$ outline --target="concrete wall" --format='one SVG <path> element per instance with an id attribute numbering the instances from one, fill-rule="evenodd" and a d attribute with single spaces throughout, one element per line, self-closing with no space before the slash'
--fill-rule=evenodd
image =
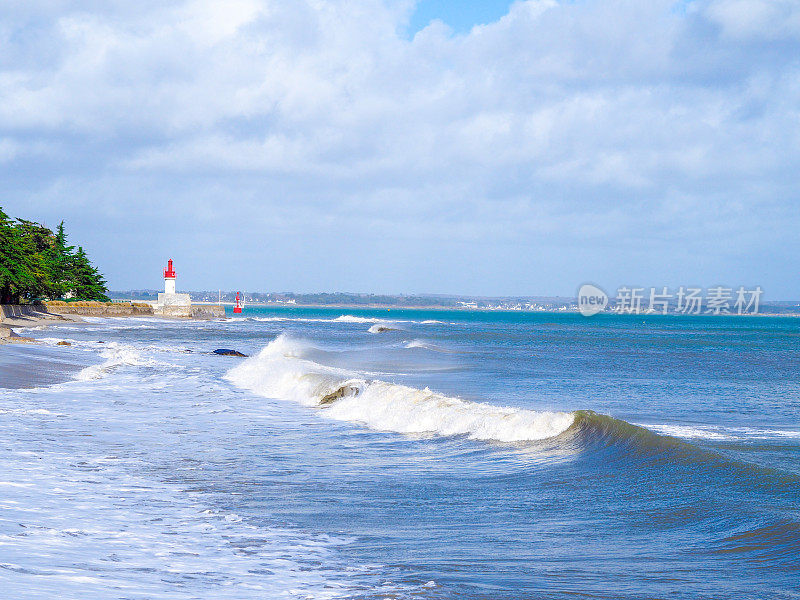
<path id="1" fill-rule="evenodd" d="M 87 304 L 74 303 L 54 304 L 48 304 L 47 307 L 48 312 L 59 314 L 71 314 L 89 316 L 107 316 L 111 317 L 132 316 L 145 316 L 154 314 L 152 306 L 148 305 L 133 305 L 126 303 L 98 303 Z"/>
<path id="2" fill-rule="evenodd" d="M 173 293 L 159 293 L 158 296 L 157 305 L 170 306 L 191 306 L 191 302 L 190 295 L 183 293 L 179 294 Z"/>
<path id="3" fill-rule="evenodd" d="M 225 318 L 225 311 L 223 306 L 217 305 L 200 305 L 196 304 L 192 306 L 192 318 L 197 319 L 202 319 Z"/>
<path id="4" fill-rule="evenodd" d="M 155 311 L 153 305 L 141 304 L 134 305 L 126 303 L 101 303 L 70 303 L 43 305 L 0 305 L 0 323 L 7 318 L 26 316 L 37 317 L 45 317 L 49 315 L 68 314 L 88 316 L 113 317 L 138 316 L 151 316 L 156 315 L 175 318 L 183 318 L 206 319 L 221 318 L 225 316 L 224 306 L 214 305 L 165 306 L 162 310 Z"/>
<path id="5" fill-rule="evenodd" d="M 0 323 L 7 318 L 23 317 L 26 316 L 39 317 L 43 316 L 43 313 L 47 313 L 47 309 L 45 306 L 35 305 L 0 305 Z"/>

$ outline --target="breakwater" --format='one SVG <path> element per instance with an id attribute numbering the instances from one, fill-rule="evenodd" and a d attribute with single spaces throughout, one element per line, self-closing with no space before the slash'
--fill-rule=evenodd
<path id="1" fill-rule="evenodd" d="M 160 316 L 177 318 L 204 319 L 220 318 L 225 316 L 224 307 L 217 305 L 194 305 L 183 307 L 175 307 L 176 310 L 160 310 L 156 312 L 151 304 L 131 302 L 103 302 L 85 301 L 73 302 L 53 301 L 38 305 L 0 305 L 0 321 L 7 319 L 28 317 L 41 318 L 46 318 L 63 314 L 67 315 L 109 317 L 150 316 Z"/>

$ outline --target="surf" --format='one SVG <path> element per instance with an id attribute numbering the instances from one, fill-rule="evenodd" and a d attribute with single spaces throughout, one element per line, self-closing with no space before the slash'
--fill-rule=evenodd
<path id="1" fill-rule="evenodd" d="M 282 334 L 266 346 L 260 353 L 228 371 L 224 378 L 234 384 L 264 397 L 291 400 L 307 406 L 322 409 L 327 418 L 361 424 L 372 429 L 407 434 L 430 434 L 448 437 L 461 436 L 476 440 L 506 442 L 527 442 L 551 438 L 567 430 L 574 423 L 574 414 L 569 412 L 537 411 L 470 401 L 445 395 L 426 388 L 418 388 L 364 377 L 357 373 L 316 363 L 307 357 L 314 347 Z"/>

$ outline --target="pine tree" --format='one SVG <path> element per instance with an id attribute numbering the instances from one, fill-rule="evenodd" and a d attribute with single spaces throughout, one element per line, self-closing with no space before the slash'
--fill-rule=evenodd
<path id="1" fill-rule="evenodd" d="M 52 297 L 57 298 L 61 298 L 69 292 L 74 294 L 74 290 L 70 289 L 70 284 L 72 277 L 72 265 L 74 258 L 74 246 L 67 245 L 67 237 L 63 221 L 61 221 L 56 231 L 53 246 L 50 253 L 50 266 L 51 272 L 50 276 L 52 284 Z"/>
<path id="2" fill-rule="evenodd" d="M 22 249 L 23 259 L 23 266 L 27 273 L 26 285 L 23 294 L 30 299 L 35 298 L 52 297 L 53 291 L 50 256 L 54 242 L 54 236 L 51 230 L 37 223 L 17 218 L 16 228 Z"/>
<path id="3" fill-rule="evenodd" d="M 79 246 L 73 260 L 72 282 L 74 286 L 74 293 L 77 298 L 85 300 L 91 300 L 108 301 L 106 294 L 106 283 L 104 279 L 97 269 L 92 265 L 82 247 Z"/>
<path id="4" fill-rule="evenodd" d="M 0 208 L 0 303 L 7 304 L 12 302 L 16 283 L 18 278 L 17 268 L 21 252 L 18 246 L 18 242 L 15 229 L 11 220 Z"/>
<path id="5" fill-rule="evenodd" d="M 67 238 L 63 222 L 59 224 L 55 234 L 45 226 L 31 221 L 10 218 L 0 207 L 0 303 L 7 304 L 44 298 L 49 299 L 60 298 L 69 293 L 80 299 L 108 301 L 106 280 L 91 263 L 82 246 L 76 250 L 67 244 Z"/>
<path id="6" fill-rule="evenodd" d="M 32 247 L 30 240 L 23 236 L 20 228 L 0 209 L 0 303 L 19 303 L 23 295 L 37 286 L 36 273 L 34 263 L 37 261 L 31 259 Z"/>

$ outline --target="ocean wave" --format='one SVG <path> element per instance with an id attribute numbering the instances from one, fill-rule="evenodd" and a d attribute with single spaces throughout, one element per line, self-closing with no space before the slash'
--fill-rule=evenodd
<path id="1" fill-rule="evenodd" d="M 428 344 L 422 340 L 418 339 L 414 339 L 405 343 L 404 347 L 408 349 L 419 348 L 430 349 L 430 344 Z"/>
<path id="2" fill-rule="evenodd" d="M 435 352 L 444 353 L 455 353 L 455 351 L 446 349 L 432 343 L 419 339 L 414 339 L 404 343 L 404 348 L 409 349 L 423 349 Z"/>
<path id="3" fill-rule="evenodd" d="M 769 429 L 752 427 L 733 427 L 702 425 L 650 424 L 639 424 L 642 426 L 661 434 L 686 439 L 703 439 L 715 441 L 741 441 L 751 439 L 800 439 L 800 431 L 792 430 Z"/>
<path id="4" fill-rule="evenodd" d="M 260 352 L 229 371 L 224 377 L 236 385 L 266 397 L 291 400 L 307 406 L 321 408 L 328 418 L 362 424 L 372 429 L 409 434 L 431 434 L 443 436 L 463 436 L 478 440 L 506 442 L 523 442 L 547 439 L 565 432 L 574 422 L 574 413 L 529 410 L 468 401 L 434 392 L 427 388 L 422 389 L 376 380 L 367 380 L 355 373 L 318 364 L 305 357 L 312 348 L 306 344 L 282 334 Z"/>
<path id="5" fill-rule="evenodd" d="M 100 355 L 107 360 L 101 363 L 87 367 L 78 372 L 75 378 L 80 381 L 87 381 L 101 378 L 116 369 L 122 366 L 140 366 L 148 363 L 149 361 L 143 358 L 139 352 L 132 346 L 115 342 L 112 342 L 105 345 Z"/>
<path id="6" fill-rule="evenodd" d="M 293 317 L 285 316 L 254 317 L 238 318 L 230 318 L 226 320 L 247 320 L 257 322 L 295 322 L 318 323 L 340 323 L 363 324 L 372 323 L 377 324 L 386 323 L 409 322 L 402 320 L 389 319 L 374 317 L 363 317 L 345 314 L 334 318 Z"/>
<path id="7" fill-rule="evenodd" d="M 796 569 L 800 564 L 800 523 L 788 518 L 784 518 L 758 527 L 740 531 L 717 542 L 710 551 L 715 554 L 738 556 L 749 560 L 764 561 L 783 563 Z"/>
<path id="8" fill-rule="evenodd" d="M 459 436 L 482 441 L 521 444 L 541 450 L 592 455 L 603 460 L 639 460 L 698 465 L 724 465 L 729 470 L 746 472 L 751 480 L 772 481 L 773 475 L 760 472 L 757 466 L 734 463 L 714 451 L 698 447 L 665 430 L 658 432 L 651 426 L 645 427 L 589 410 L 567 411 L 541 411 L 469 401 L 439 393 L 426 388 L 417 388 L 376 379 L 368 379 L 366 374 L 323 365 L 309 359 L 318 349 L 307 343 L 281 334 L 258 353 L 228 371 L 224 378 L 239 387 L 265 397 L 288 400 L 319 409 L 327 418 L 360 424 L 372 429 L 414 435 Z"/>
<path id="9" fill-rule="evenodd" d="M 334 322 L 359 323 L 377 323 L 385 321 L 379 318 L 369 317 L 363 317 L 348 315 L 343 315 L 331 320 Z"/>

